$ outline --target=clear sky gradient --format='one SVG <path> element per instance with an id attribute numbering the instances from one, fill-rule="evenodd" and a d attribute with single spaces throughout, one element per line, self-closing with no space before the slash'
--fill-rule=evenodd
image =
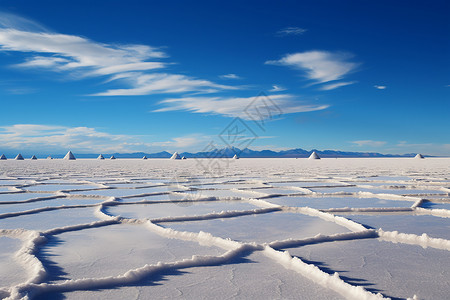
<path id="1" fill-rule="evenodd" d="M 312 148 L 389 153 L 423 153 L 435 155 L 450 155 L 450 3 L 446 1 L 120 1 L 39 1 L 5 0 L 0 3 L 0 152 L 37 152 L 62 153 L 70 149 L 76 153 L 200 151 L 212 141 L 220 143 L 218 136 L 237 116 L 259 137 L 248 148 L 259 150 L 266 149 Z M 243 112 L 260 93 L 265 93 L 282 114 L 264 120 L 264 126 L 258 126 Z"/>

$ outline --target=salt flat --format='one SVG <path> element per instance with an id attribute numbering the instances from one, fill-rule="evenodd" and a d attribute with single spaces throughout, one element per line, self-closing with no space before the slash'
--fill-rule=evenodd
<path id="1" fill-rule="evenodd" d="M 0 161 L 0 299 L 127 299 L 172 298 L 189 299 L 209 298 L 334 299 L 444 299 L 450 291 L 450 158 L 373 158 L 309 160 L 308 159 L 272 159 L 219 160 L 213 170 L 206 168 L 212 161 L 191 159 L 176 161 L 159 159 L 80 160 Z"/>

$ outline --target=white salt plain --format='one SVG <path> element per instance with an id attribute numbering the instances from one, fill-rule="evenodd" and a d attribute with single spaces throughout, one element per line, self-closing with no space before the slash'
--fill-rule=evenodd
<path id="1" fill-rule="evenodd" d="M 446 299 L 450 292 L 450 158 L 430 158 L 419 160 L 402 158 L 382 159 L 245 159 L 233 160 L 211 173 L 200 167 L 196 160 L 76 160 L 0 161 L 0 299 L 148 299 L 153 298 L 214 299 L 384 299 Z"/>

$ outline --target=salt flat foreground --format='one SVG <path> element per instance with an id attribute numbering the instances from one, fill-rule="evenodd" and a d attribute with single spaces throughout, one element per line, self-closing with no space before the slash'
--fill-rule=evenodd
<path id="1" fill-rule="evenodd" d="M 145 299 L 164 298 L 203 299 L 251 298 L 258 299 L 294 298 L 299 299 L 375 299 L 390 298 L 447 299 L 450 291 L 450 159 L 429 158 L 425 159 L 325 159 L 314 161 L 300 159 L 181 160 L 118 160 L 114 161 L 76 160 L 0 161 L 0 299 Z"/>

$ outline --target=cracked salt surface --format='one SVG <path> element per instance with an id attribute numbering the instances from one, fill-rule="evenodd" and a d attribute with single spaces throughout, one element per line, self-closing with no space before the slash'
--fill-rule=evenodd
<path id="1" fill-rule="evenodd" d="M 173 217 L 189 215 L 201 215 L 216 212 L 235 210 L 250 210 L 258 208 L 254 205 L 240 201 L 209 201 L 201 202 L 197 201 L 195 202 L 172 202 L 148 204 L 143 204 L 123 205 L 108 207 L 106 211 L 109 214 L 115 216 L 121 216 L 127 218 L 131 218 L 140 219 L 145 218 L 150 219 L 166 217 Z"/>
<path id="2" fill-rule="evenodd" d="M 413 215 L 410 213 L 406 215 L 399 213 L 388 215 L 341 215 L 354 221 L 371 227 L 376 229 L 381 228 L 386 231 L 396 231 L 419 235 L 425 233 L 432 237 L 438 238 L 442 238 L 450 240 L 450 218 L 443 218 L 425 215 Z"/>
<path id="3" fill-rule="evenodd" d="M 77 191 L 72 192 L 71 194 L 90 195 L 97 195 L 106 196 L 121 197 L 135 195 L 149 194 L 156 193 L 167 193 L 168 191 L 168 187 L 152 187 L 148 188 L 125 189 L 112 189 L 94 190 L 77 192 Z"/>
<path id="4" fill-rule="evenodd" d="M 325 290 L 313 282 L 299 278 L 295 272 L 286 269 L 270 259 L 259 253 L 253 253 L 245 257 L 232 261 L 228 264 L 220 266 L 212 266 L 205 268 L 189 268 L 182 271 L 164 275 L 154 285 L 130 287 L 122 287 L 118 289 L 105 291 L 92 291 L 65 293 L 64 296 L 69 300 L 100 299 L 98 298 L 117 299 L 196 299 L 212 298 L 229 299 L 292 299 L 300 297 L 304 299 L 326 299 L 335 300 L 344 298 L 331 290 Z"/>
<path id="5" fill-rule="evenodd" d="M 51 193 L 10 193 L 6 194 L 0 194 L 0 202 L 15 202 L 24 201 L 37 198 L 42 198 L 55 196 L 55 194 Z"/>
<path id="6" fill-rule="evenodd" d="M 99 187 L 100 186 L 81 184 L 74 185 L 66 184 L 45 184 L 41 185 L 37 185 L 26 187 L 24 187 L 24 190 L 31 191 L 31 192 L 36 191 L 54 192 L 64 190 L 64 191 L 71 190 L 79 190 L 94 189 L 98 189 Z"/>
<path id="7" fill-rule="evenodd" d="M 67 206 L 90 205 L 94 205 L 103 202 L 103 199 L 89 198 L 56 198 L 56 195 L 53 199 L 51 196 L 47 199 L 32 202 L 17 204 L 9 204 L 1 205 L 0 210 L 0 214 L 15 212 L 18 213 L 22 211 L 26 211 L 40 208 L 45 207 L 60 207 L 63 205 Z"/>
<path id="8" fill-rule="evenodd" d="M 409 207 L 414 203 L 410 201 L 404 201 L 390 200 L 375 198 L 362 198 L 345 196 L 343 197 L 319 197 L 297 196 L 291 196 L 287 197 L 278 197 L 265 200 L 275 204 L 286 206 L 305 207 L 305 206 L 319 209 L 340 208 L 350 207 L 354 208 L 377 207 L 381 208 L 398 207 Z"/>
<path id="9" fill-rule="evenodd" d="M 177 230 L 198 232 L 204 229 L 215 236 L 219 236 L 224 238 L 228 237 L 234 240 L 242 242 L 250 242 L 265 243 L 273 241 L 291 238 L 298 239 L 317 235 L 321 233 L 329 235 L 337 233 L 348 232 L 348 229 L 331 222 L 324 221 L 316 217 L 291 213 L 277 212 L 272 213 L 244 216 L 233 218 L 201 221 L 176 223 L 164 225 Z"/>
<path id="10" fill-rule="evenodd" d="M 164 238 L 150 231 L 143 224 L 135 225 L 121 224 L 63 233 L 55 236 L 49 245 L 42 248 L 41 254 L 46 260 L 50 260 L 57 265 L 59 270 L 55 270 L 54 275 L 58 280 L 77 279 L 89 277 L 96 278 L 112 275 L 122 274 L 131 269 L 135 269 L 146 264 L 155 264 L 160 261 L 167 262 L 190 258 L 194 255 L 220 255 L 225 251 L 216 247 L 204 247 L 195 242 Z"/>
<path id="11" fill-rule="evenodd" d="M 450 263 L 450 197 L 450 159 L 429 158 L 422 160 L 393 159 L 324 159 L 317 161 L 286 159 L 244 159 L 233 161 L 219 174 L 208 174 L 193 160 L 178 162 L 160 159 L 100 161 L 95 160 L 18 162 L 10 160 L 0 162 L 0 298 L 68 299 L 231 298 L 376 299 L 388 298 L 445 299 L 450 292 L 448 267 Z"/>
<path id="12" fill-rule="evenodd" d="M 375 292 L 381 292 L 390 297 L 407 298 L 415 294 L 421 299 L 444 299 L 448 298 L 450 270 L 448 266 L 449 257 L 448 250 L 426 249 L 414 246 L 401 244 L 394 244 L 373 239 L 355 241 L 343 241 L 311 245 L 293 249 L 288 249 L 291 254 L 316 265 L 327 272 L 338 272 L 341 278 L 352 284 L 364 286 L 365 288 Z"/>
<path id="13" fill-rule="evenodd" d="M 16 228 L 32 230 L 45 230 L 72 225 L 92 222 L 98 220 L 94 214 L 95 209 L 90 207 L 88 208 L 74 208 L 58 209 L 58 207 L 50 207 L 54 210 L 33 213 L 29 211 L 23 211 L 31 213 L 4 218 L 0 214 L 0 229 L 14 229 Z M 45 204 L 41 207 L 45 208 Z"/>

